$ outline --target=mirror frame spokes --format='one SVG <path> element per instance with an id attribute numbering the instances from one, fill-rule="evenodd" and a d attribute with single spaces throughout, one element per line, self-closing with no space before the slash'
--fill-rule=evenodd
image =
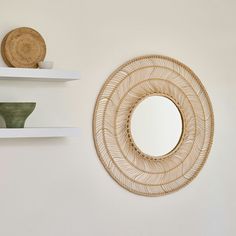
<path id="1" fill-rule="evenodd" d="M 207 93 L 201 82 L 191 69 L 182 63 L 172 58 L 160 55 L 149 55 L 132 59 L 121 66 L 111 74 L 103 86 L 98 96 L 94 110 L 93 121 L 93 134 L 95 147 L 99 158 L 105 168 L 112 178 L 120 185 L 129 191 L 133 193 L 145 196 L 160 196 L 174 192 L 182 188 L 191 182 L 198 174 L 206 162 L 213 141 L 214 125 L 214 117 L 211 103 Z M 151 94 L 160 94 L 170 99 L 176 106 L 179 110 L 182 120 L 182 134 L 179 142 L 173 150 L 159 159 L 147 155 L 138 150 L 133 141 L 130 130 L 130 121 L 134 108 L 139 102 Z"/>

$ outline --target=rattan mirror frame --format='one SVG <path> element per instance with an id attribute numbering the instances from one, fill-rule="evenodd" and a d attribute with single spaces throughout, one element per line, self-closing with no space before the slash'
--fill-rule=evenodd
<path id="1" fill-rule="evenodd" d="M 103 86 L 98 96 L 94 110 L 93 121 L 93 134 L 96 150 L 100 160 L 107 171 L 116 182 L 131 192 L 141 195 L 148 196 L 161 196 L 178 190 L 185 186 L 196 177 L 203 166 L 208 156 L 212 144 L 214 128 L 214 120 L 211 102 L 205 89 L 201 82 L 191 69 L 182 63 L 169 57 L 158 55 L 149 55 L 132 59 L 121 66 L 111 74 Z M 153 157 L 141 152 L 134 142 L 130 130 L 130 121 L 132 113 L 136 106 L 146 97 L 155 95 L 168 97 L 177 106 L 182 118 L 183 128 L 180 140 L 174 149 L 159 158 Z"/>

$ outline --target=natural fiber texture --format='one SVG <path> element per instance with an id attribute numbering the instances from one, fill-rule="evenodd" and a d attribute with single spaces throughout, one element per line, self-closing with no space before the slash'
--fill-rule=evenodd
<path id="1" fill-rule="evenodd" d="M 208 95 L 198 77 L 185 65 L 171 58 L 157 55 L 153 55 L 136 58 L 126 63 L 116 70 L 108 79 L 101 90 L 97 100 L 94 112 L 93 128 L 94 140 L 97 152 L 100 159 L 105 168 L 115 181 L 128 190 L 134 193 L 147 196 L 158 196 L 173 192 L 183 187 L 191 181 L 198 173 L 206 161 L 212 142 L 214 125 L 212 108 Z M 183 128 L 182 135 L 178 144 L 173 150 L 160 158 L 149 156 L 141 152 L 134 142 L 130 130 L 130 121 L 132 113 L 136 105 L 143 99 L 153 95 L 158 95 L 167 97 L 173 101 L 181 113 L 183 124 Z"/>
<path id="2" fill-rule="evenodd" d="M 6 34 L 2 41 L 1 46 L 1 51 L 2 57 L 5 63 L 10 67 L 12 67 L 12 66 L 5 56 L 5 46 L 6 40 L 9 34 L 10 33 Z"/>
<path id="3" fill-rule="evenodd" d="M 13 30 L 8 33 L 4 38 L 1 45 L 1 50 L 2 56 L 4 60 L 7 65 L 13 67 L 17 67 L 34 68 L 38 67 L 38 62 L 44 60 L 46 53 L 46 46 L 44 40 L 40 34 L 36 31 L 30 28 L 25 27 L 21 27 Z"/>

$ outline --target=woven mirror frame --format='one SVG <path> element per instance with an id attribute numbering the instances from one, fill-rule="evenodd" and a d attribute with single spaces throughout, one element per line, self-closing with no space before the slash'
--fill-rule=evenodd
<path id="1" fill-rule="evenodd" d="M 125 63 L 112 73 L 101 89 L 96 102 L 93 119 L 93 131 L 94 141 L 97 153 L 104 167 L 114 180 L 123 187 L 133 193 L 146 196 L 161 196 L 178 190 L 185 186 L 195 178 L 203 166 L 208 156 L 212 144 L 214 128 L 214 121 L 211 103 L 207 93 L 201 82 L 191 69 L 182 63 L 174 59 L 165 56 L 155 55 L 150 55 L 136 58 Z M 130 130 L 130 122 L 133 112 L 140 102 L 150 96 L 163 96 L 171 100 L 177 107 L 181 115 L 182 121 L 182 133 L 179 141 L 175 148 L 168 153 L 158 158 L 143 153 L 135 143 Z"/>

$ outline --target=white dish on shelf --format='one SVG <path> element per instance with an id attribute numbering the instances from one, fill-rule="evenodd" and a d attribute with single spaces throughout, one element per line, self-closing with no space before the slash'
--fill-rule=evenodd
<path id="1" fill-rule="evenodd" d="M 53 64 L 55 64 L 51 61 L 40 61 L 38 64 L 39 68 L 42 69 L 52 69 L 53 68 Z"/>

